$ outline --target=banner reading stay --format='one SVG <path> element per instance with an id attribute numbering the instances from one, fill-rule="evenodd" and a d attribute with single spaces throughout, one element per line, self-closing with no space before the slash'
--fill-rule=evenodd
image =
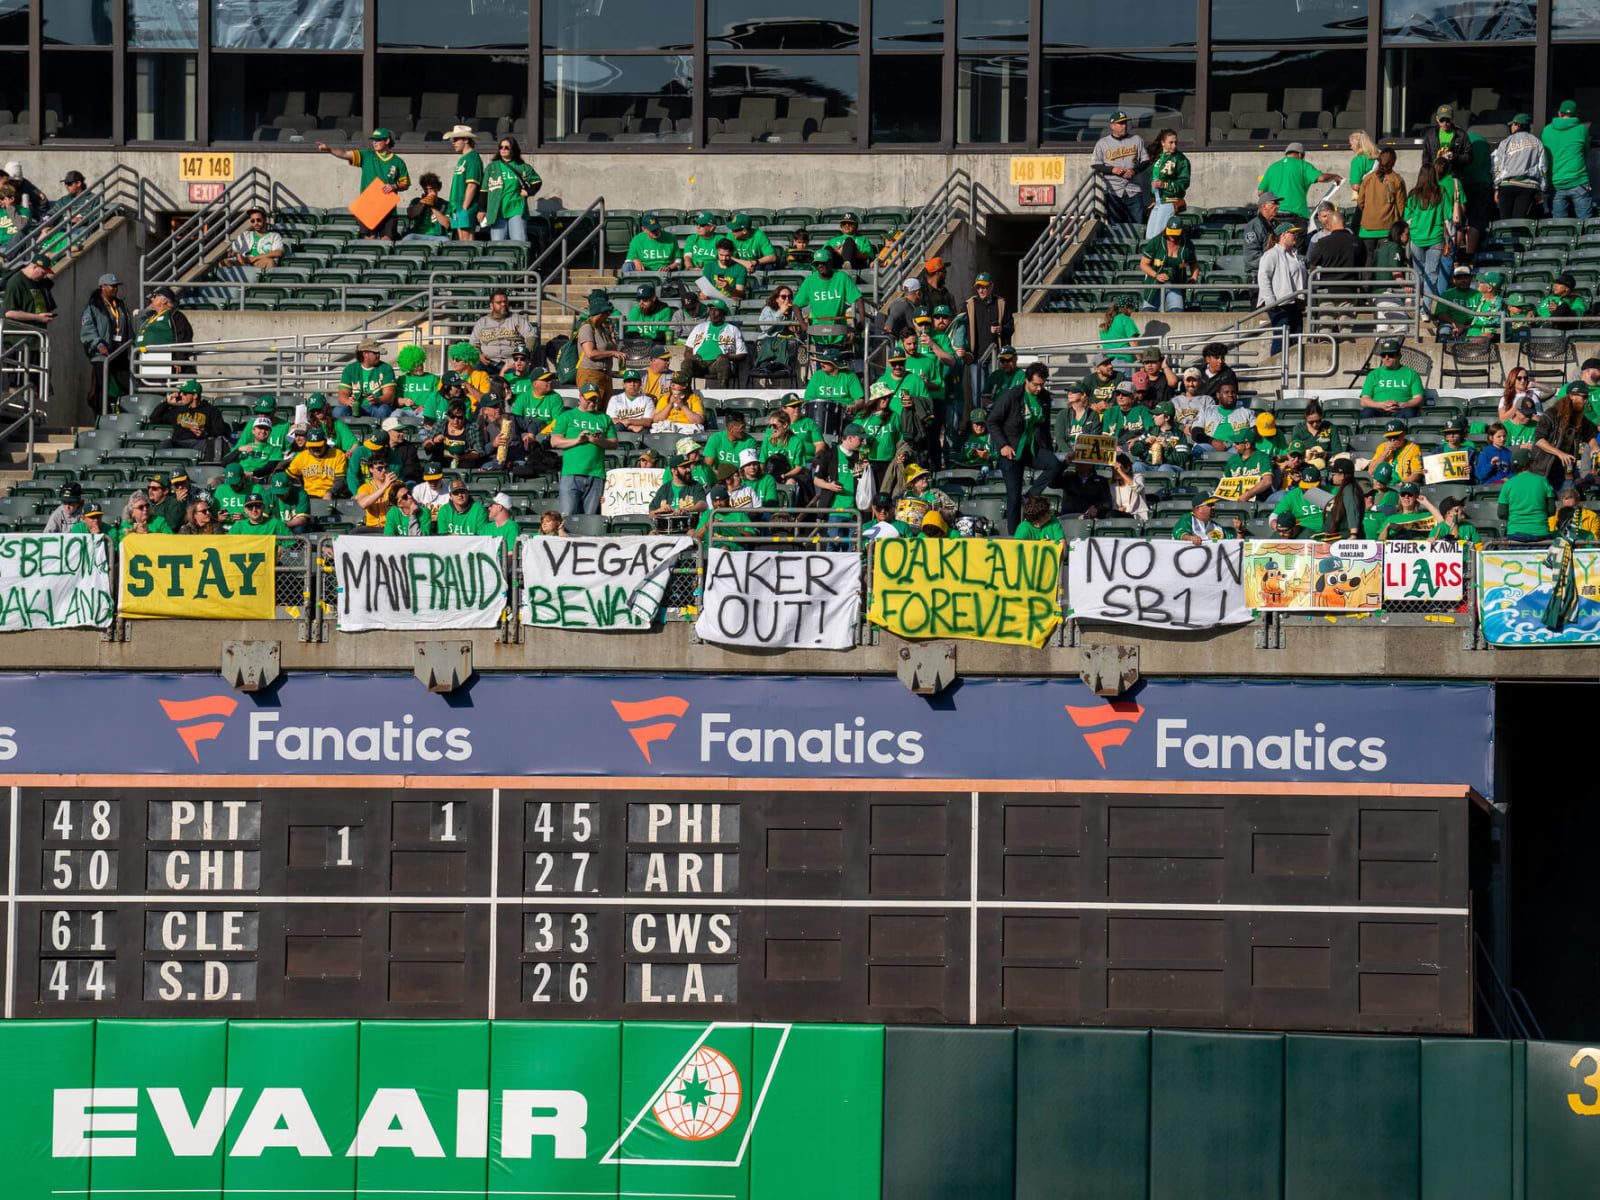
<path id="1" fill-rule="evenodd" d="M 524 625 L 574 629 L 645 629 L 656 620 L 674 562 L 696 544 L 689 537 L 627 536 L 614 538 L 537 537 L 524 540 L 522 547 L 523 585 L 520 619 Z"/>
<path id="2" fill-rule="evenodd" d="M 1072 540 L 1068 558 L 1068 601 L 1072 617 L 1161 628 L 1199 629 L 1250 622 L 1252 614 L 1246 603 L 1243 560 L 1245 543 L 1237 541 L 1203 542 L 1197 545 L 1179 541 L 1095 538 Z"/>
<path id="3" fill-rule="evenodd" d="M 108 541 L 104 536 L 88 534 L 16 534 L 0 536 L 0 631 L 106 626 L 113 616 L 113 604 L 110 586 Z"/>
<path id="4" fill-rule="evenodd" d="M 706 642 L 754 646 L 821 649 L 847 649 L 855 644 L 855 627 L 859 618 L 861 559 L 857 553 L 813 552 L 729 551 L 713 548 L 708 559 L 701 610 L 696 625 L 696 634 Z"/>
<path id="5" fill-rule="evenodd" d="M 988 539 L 884 538 L 874 541 L 874 575 L 868 620 L 905 638 L 964 638 L 1041 647 L 1060 621 L 1059 591 L 1061 543 Z"/>
<path id="6" fill-rule="evenodd" d="M 506 581 L 501 562 L 503 543 L 498 537 L 454 536 L 401 539 L 346 535 L 334 541 L 335 569 L 338 588 L 338 627 L 341 632 L 386 629 L 484 629 L 496 626 L 505 607 Z"/>
<path id="7" fill-rule="evenodd" d="M 240 535 L 214 538 L 184 537 L 172 534 L 128 534 L 121 542 L 120 612 L 124 617 L 143 618 L 240 619 L 272 619 L 275 609 L 275 584 L 276 538 L 269 536 Z"/>

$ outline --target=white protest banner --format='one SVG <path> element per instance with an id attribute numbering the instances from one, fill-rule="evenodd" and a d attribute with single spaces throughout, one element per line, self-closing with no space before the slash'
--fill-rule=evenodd
<path id="1" fill-rule="evenodd" d="M 1430 484 L 1467 480 L 1469 476 L 1469 467 L 1470 455 L 1467 450 L 1447 451 L 1423 457 L 1423 463 L 1425 483 Z"/>
<path id="2" fill-rule="evenodd" d="M 1160 628 L 1198 629 L 1249 622 L 1253 617 L 1246 603 L 1243 566 L 1243 543 L 1236 541 L 1205 542 L 1198 545 L 1175 541 L 1093 538 L 1072 540 L 1068 556 L 1068 616 Z"/>
<path id="3" fill-rule="evenodd" d="M 1237 626 L 1251 620 L 1250 606 L 1245 604 L 1245 543 L 1234 541 L 1203 542 L 1139 541 L 1132 538 L 1075 538 L 1067 551 L 1067 599 L 1070 617 L 1163 629 L 1210 629 L 1214 626 Z"/>
<path id="4" fill-rule="evenodd" d="M 495 627 L 505 608 L 506 580 L 502 564 L 503 540 L 486 536 L 452 536 L 413 538 L 342 536 L 334 539 L 335 573 L 338 590 L 337 628 L 342 632 L 417 629 L 485 629 Z"/>
<path id="5" fill-rule="evenodd" d="M 1464 597 L 1464 551 L 1458 544 L 1445 542 L 1433 543 L 1418 541 L 1386 541 L 1382 550 L 1382 600 L 1387 601 L 1411 600 L 1433 602 L 1460 602 Z"/>
<path id="6" fill-rule="evenodd" d="M 600 630 L 648 628 L 657 618 L 674 562 L 696 544 L 688 537 L 626 536 L 614 538 L 579 538 L 543 537 L 526 539 L 522 545 L 523 589 L 519 615 L 523 624 L 555 628 Z"/>
<path id="7" fill-rule="evenodd" d="M 114 610 L 110 581 L 108 538 L 98 534 L 11 534 L 0 536 L 0 632 L 81 627 L 102 627 L 110 623 Z"/>
<path id="8" fill-rule="evenodd" d="M 1113 461 L 1116 450 L 1116 440 L 1114 436 L 1097 434 L 1080 433 L 1075 436 L 1072 456 L 1074 461 L 1102 464 L 1109 464 Z"/>
<path id="9" fill-rule="evenodd" d="M 707 566 L 701 610 L 696 625 L 696 635 L 706 642 L 750 646 L 815 649 L 846 649 L 853 646 L 860 610 L 861 555 L 854 553 L 816 552 L 730 551 L 712 548 Z"/>
<path id="10" fill-rule="evenodd" d="M 614 468 L 607 471 L 602 499 L 601 514 L 606 517 L 648 514 L 652 500 L 661 485 L 662 471 L 658 468 L 632 468 Z"/>

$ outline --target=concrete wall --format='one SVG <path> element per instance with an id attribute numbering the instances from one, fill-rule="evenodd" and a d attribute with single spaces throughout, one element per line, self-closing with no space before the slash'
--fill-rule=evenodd
<path id="1" fill-rule="evenodd" d="M 138 263 L 151 234 L 136 221 L 118 218 L 88 242 L 55 279 L 54 293 L 59 315 L 50 326 L 51 394 L 47 423 L 56 428 L 92 420 L 87 403 L 91 369 L 78 337 L 82 311 L 96 290 L 101 274 L 116 274 L 123 284 L 122 297 L 137 308 Z"/>

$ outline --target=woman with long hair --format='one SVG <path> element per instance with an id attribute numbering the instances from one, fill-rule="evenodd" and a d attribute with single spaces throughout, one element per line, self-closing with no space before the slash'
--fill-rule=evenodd
<path id="1" fill-rule="evenodd" d="M 542 185 L 541 179 L 532 166 L 524 161 L 519 144 L 515 138 L 507 136 L 498 139 L 496 156 L 488 164 L 485 181 L 487 206 L 486 215 L 491 241 L 509 240 L 528 241 L 528 233 L 526 216 L 529 203 Z"/>
<path id="2" fill-rule="evenodd" d="M 1332 498 L 1324 508 L 1323 532 L 1321 539 L 1331 541 L 1359 539 L 1364 537 L 1363 525 L 1366 503 L 1366 494 L 1356 479 L 1353 464 L 1349 458 L 1337 458 L 1329 468 L 1329 481 Z"/>
<path id="3" fill-rule="evenodd" d="M 1569 479 L 1577 478 L 1579 457 L 1584 447 L 1596 438 L 1596 425 L 1586 417 L 1588 387 L 1575 382 L 1541 414 L 1536 424 L 1534 441 L 1535 451 L 1529 464 L 1529 470 L 1544 475 L 1558 495 Z"/>
<path id="4" fill-rule="evenodd" d="M 1358 206 L 1360 210 L 1359 235 L 1366 239 L 1381 239 L 1387 236 L 1393 225 L 1404 218 L 1406 187 L 1395 169 L 1396 156 L 1394 150 L 1386 147 L 1379 151 L 1374 169 L 1361 180 L 1358 193 Z"/>
<path id="5" fill-rule="evenodd" d="M 1131 456 L 1120 451 L 1115 455 L 1112 465 L 1112 491 L 1114 506 L 1118 512 L 1144 521 L 1149 515 L 1149 508 L 1145 493 L 1145 482 L 1142 476 L 1134 471 Z"/>
<path id="6" fill-rule="evenodd" d="M 184 535 L 213 536 L 223 535 L 226 531 L 221 524 L 215 519 L 213 507 L 210 499 L 196 499 L 187 506 L 185 521 L 177 532 Z"/>
<path id="7" fill-rule="evenodd" d="M 794 307 L 794 287 L 786 282 L 775 287 L 765 301 L 759 319 L 760 328 L 763 336 L 794 336 L 797 331 L 796 326 L 799 316 Z"/>
<path id="8" fill-rule="evenodd" d="M 1497 419 L 1503 422 L 1511 419 L 1513 413 L 1517 411 L 1519 403 L 1526 397 L 1532 397 L 1536 411 L 1542 407 L 1543 401 L 1537 384 L 1524 368 L 1517 367 L 1507 372 L 1502 394 L 1498 404 Z"/>
<path id="9" fill-rule="evenodd" d="M 1155 199 L 1147 223 L 1146 240 L 1160 236 L 1170 218 L 1186 209 L 1186 193 L 1191 180 L 1191 166 L 1187 157 L 1178 150 L 1178 136 L 1175 130 L 1168 128 L 1159 131 L 1153 143 L 1157 151 L 1157 156 L 1151 167 L 1151 184 Z"/>
<path id="10" fill-rule="evenodd" d="M 1347 180 L 1353 194 L 1358 191 L 1360 183 L 1375 166 L 1379 155 L 1379 149 L 1371 136 L 1365 129 L 1352 131 L 1349 135 L 1348 145 L 1352 155 Z"/>
<path id="11" fill-rule="evenodd" d="M 1119 293 L 1113 297 L 1098 324 L 1100 342 L 1106 354 L 1114 360 L 1132 362 L 1136 356 L 1130 351 L 1134 340 L 1140 337 L 1140 331 L 1131 315 L 1137 306 L 1137 300 L 1133 295 Z"/>
<path id="12" fill-rule="evenodd" d="M 1419 169 L 1414 185 L 1405 201 L 1404 218 L 1409 228 L 1412 264 L 1419 273 L 1424 291 L 1430 295 L 1439 295 L 1449 286 L 1449 276 L 1445 273 L 1446 225 L 1451 215 L 1431 165 L 1425 162 Z"/>

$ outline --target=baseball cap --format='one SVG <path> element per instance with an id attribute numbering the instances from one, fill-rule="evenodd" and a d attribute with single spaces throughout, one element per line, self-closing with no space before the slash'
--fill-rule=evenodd
<path id="1" fill-rule="evenodd" d="M 1303 143 L 1296 141 L 1288 144 L 1285 149 L 1285 154 L 1302 154 L 1305 152 Z"/>
<path id="2" fill-rule="evenodd" d="M 1442 104 L 1435 109 L 1433 116 L 1435 121 L 1442 119 L 1453 117 L 1453 107 L 1447 104 Z"/>
<path id="3" fill-rule="evenodd" d="M 364 339 L 356 346 L 356 353 L 370 352 L 381 353 L 381 346 L 376 340 L 370 339 Z"/>
<path id="4" fill-rule="evenodd" d="M 738 460 L 738 464 L 741 468 L 751 464 L 759 463 L 759 451 L 753 447 L 746 447 L 739 452 Z"/>
<path id="5" fill-rule="evenodd" d="M 1588 396 L 1590 392 L 1589 386 L 1585 383 L 1581 381 L 1574 381 L 1566 386 L 1565 393 L 1571 395 Z"/>
<path id="6" fill-rule="evenodd" d="M 1397 339 L 1387 339 L 1380 343 L 1379 348 L 1380 354 L 1397 354 L 1401 348 L 1401 342 Z"/>
<path id="7" fill-rule="evenodd" d="M 1108 354 L 1103 353 L 1095 359 L 1094 365 L 1098 366 L 1110 364 L 1114 364 L 1114 359 Z"/>
<path id="8" fill-rule="evenodd" d="M 392 141 L 394 137 L 393 133 L 385 127 L 376 127 L 371 132 L 369 136 L 369 140 L 376 140 L 383 139 Z"/>
<path id="9" fill-rule="evenodd" d="M 750 229 L 753 224 L 749 215 L 744 213 L 740 213 L 735 215 L 729 226 L 730 231 L 739 231 Z"/>
<path id="10" fill-rule="evenodd" d="M 539 381 L 553 382 L 557 379 L 555 373 L 551 371 L 547 370 L 535 374 L 531 377 L 530 382 Z M 455 379 L 459 383 L 459 375 Z"/>
<path id="11" fill-rule="evenodd" d="M 1403 435 L 1408 430 L 1405 421 L 1398 419 L 1391 419 L 1386 423 L 1384 433 L 1385 437 L 1399 435 Z"/>
<path id="12" fill-rule="evenodd" d="M 120 281 L 114 273 L 107 273 L 101 275 L 98 279 L 97 286 L 110 286 L 119 285 Z"/>
<path id="13" fill-rule="evenodd" d="M 272 423 L 271 417 L 264 416 L 258 416 L 253 419 L 252 426 L 258 428 L 265 428 L 270 430 Z"/>
<path id="14" fill-rule="evenodd" d="M 812 257 L 813 263 L 824 264 L 832 261 L 832 255 L 830 251 L 825 248 L 819 248 L 813 252 Z"/>
<path id="15" fill-rule="evenodd" d="M 381 424 L 381 430 L 385 432 L 391 432 L 402 428 L 402 423 L 398 417 L 391 415 L 383 420 Z"/>
<path id="16" fill-rule="evenodd" d="M 647 214 L 641 219 L 640 224 L 641 229 L 647 231 L 655 231 L 660 229 L 660 221 L 656 216 Z"/>
<path id="17" fill-rule="evenodd" d="M 1377 483 L 1387 486 L 1394 481 L 1394 467 L 1389 463 L 1385 462 L 1372 469 L 1371 473 L 1373 480 Z"/>
<path id="18" fill-rule="evenodd" d="M 887 363 L 891 365 L 897 363 L 904 364 L 907 360 L 907 356 L 903 350 L 897 350 L 890 353 L 887 359 Z"/>
<path id="19" fill-rule="evenodd" d="M 1014 359 L 1018 357 L 1018 353 L 1014 347 L 1009 345 L 1004 345 L 999 348 L 998 355 L 999 359 L 1004 359 L 1009 358 Z"/>
<path id="20" fill-rule="evenodd" d="M 422 476 L 425 481 L 434 481 L 443 478 L 443 471 L 442 464 L 432 461 L 423 464 L 422 471 Z"/>
<path id="21" fill-rule="evenodd" d="M 86 182 L 85 176 L 80 171 L 74 170 L 69 170 L 63 177 L 61 182 L 64 184 L 69 184 Z"/>
<path id="22" fill-rule="evenodd" d="M 1158 362 L 1162 360 L 1163 356 L 1162 351 L 1157 347 L 1148 347 L 1141 353 L 1141 360 L 1144 362 Z"/>
<path id="23" fill-rule="evenodd" d="M 622 382 L 636 381 L 640 381 L 642 377 L 638 371 L 634 369 L 629 369 L 624 371 L 621 377 Z"/>
<path id="24" fill-rule="evenodd" d="M 1258 201 L 1258 205 L 1270 203 L 1281 203 L 1283 198 L 1269 191 L 1264 191 L 1259 194 Z"/>
<path id="25" fill-rule="evenodd" d="M 804 402 L 802 397 L 798 393 L 791 392 L 783 395 L 780 399 L 780 407 L 798 407 L 802 406 Z"/>
<path id="26" fill-rule="evenodd" d="M 1266 437 L 1276 436 L 1277 428 L 1275 416 L 1271 413 L 1262 413 L 1257 416 L 1254 424 L 1258 433 Z"/>
<path id="27" fill-rule="evenodd" d="M 275 399 L 269 395 L 263 395 L 258 398 L 254 405 L 253 411 L 258 414 L 269 415 L 275 412 L 276 404 Z"/>
<path id="28" fill-rule="evenodd" d="M 1407 482 L 1399 485 L 1397 490 L 1400 495 L 1406 495 L 1415 496 L 1420 495 L 1420 488 L 1414 483 Z"/>
<path id="29" fill-rule="evenodd" d="M 452 494 L 459 492 L 464 494 L 468 492 L 467 484 L 464 480 L 458 477 L 451 480 L 447 489 Z"/>
<path id="30" fill-rule="evenodd" d="M 716 484 L 709 488 L 707 492 L 707 499 L 712 501 L 720 499 L 725 500 L 730 499 L 730 493 L 726 486 L 720 484 Z"/>
<path id="31" fill-rule="evenodd" d="M 456 386 L 463 386 L 464 380 L 460 374 L 454 371 L 446 371 L 440 377 L 440 388 Z"/>
<path id="32" fill-rule="evenodd" d="M 306 444 L 308 447 L 326 445 L 326 435 L 319 429 L 307 430 L 306 439 Z"/>
<path id="33" fill-rule="evenodd" d="M 1306 449 L 1306 445 L 1302 440 L 1297 440 L 1290 443 L 1287 450 L 1288 454 L 1304 456 Z"/>
<path id="34" fill-rule="evenodd" d="M 1130 380 L 1121 380 L 1115 386 L 1114 393 L 1118 395 L 1137 395 L 1137 390 Z"/>
<path id="35" fill-rule="evenodd" d="M 1203 377 L 1201 369 L 1197 366 L 1192 365 L 1184 369 L 1182 374 L 1182 378 L 1194 378 L 1199 379 Z"/>
<path id="36" fill-rule="evenodd" d="M 1564 272 L 1558 275 L 1553 282 L 1561 284 L 1569 288 L 1576 288 L 1576 282 L 1575 276 L 1569 273 Z"/>
<path id="37" fill-rule="evenodd" d="M 1528 301 L 1526 296 L 1520 292 L 1512 292 L 1506 297 L 1506 302 L 1509 307 L 1518 308 L 1528 306 Z"/>
<path id="38" fill-rule="evenodd" d="M 1120 109 L 1109 116 L 1109 124 L 1126 123 L 1129 119 L 1128 114 Z"/>
<path id="39" fill-rule="evenodd" d="M 1170 417 L 1175 417 L 1176 411 L 1174 404 L 1170 401 L 1161 401 L 1154 406 L 1153 413 L 1157 415 L 1167 415 Z"/>
<path id="40" fill-rule="evenodd" d="M 914 277 L 909 277 L 902 283 L 902 289 L 907 292 L 920 291 L 922 284 L 920 278 Z"/>
<path id="41" fill-rule="evenodd" d="M 203 395 L 203 387 L 199 380 L 191 379 L 183 383 L 178 389 L 180 393 L 191 395 Z"/>
<path id="42" fill-rule="evenodd" d="M 708 211 L 702 211 L 696 218 L 696 225 L 715 225 L 717 222 L 715 215 Z"/>
<path id="43" fill-rule="evenodd" d="M 224 481 L 231 485 L 242 481 L 243 475 L 243 468 L 239 463 L 235 462 L 227 465 L 224 469 Z"/>
<path id="44" fill-rule="evenodd" d="M 1531 125 L 1531 116 L 1526 112 L 1518 112 L 1512 116 L 1510 123 L 1525 126 Z"/>
<path id="45" fill-rule="evenodd" d="M 600 393 L 596 385 L 590 383 L 582 386 L 579 391 L 580 397 L 598 397 Z"/>
<path id="46" fill-rule="evenodd" d="M 944 269 L 946 265 L 943 261 L 941 257 L 935 256 L 925 260 L 924 268 L 927 273 L 932 274 Z"/>
<path id="47" fill-rule="evenodd" d="M 969 414 L 969 422 L 979 424 L 987 424 L 987 411 L 981 408 L 974 408 Z"/>
<path id="48" fill-rule="evenodd" d="M 91 500 L 86 503 L 83 512 L 83 516 L 103 516 L 103 504 L 98 500 Z"/>
<path id="49" fill-rule="evenodd" d="M 258 493 L 252 492 L 244 498 L 243 503 L 244 507 L 264 507 L 265 501 L 263 497 Z"/>
<path id="50" fill-rule="evenodd" d="M 1499 271 L 1484 271 L 1480 277 L 1480 282 L 1485 282 L 1495 287 L 1501 286 L 1504 281 L 1504 276 Z"/>
<path id="51" fill-rule="evenodd" d="M 1276 236 L 1281 236 L 1287 233 L 1300 233 L 1303 227 L 1292 221 L 1283 221 L 1276 226 L 1274 232 Z"/>
<path id="52" fill-rule="evenodd" d="M 1444 427 L 1444 432 L 1457 432 L 1466 433 L 1468 430 L 1468 421 L 1463 417 L 1458 416 L 1449 420 Z"/>
<path id="53" fill-rule="evenodd" d="M 1575 101 L 1570 99 L 1564 101 L 1559 105 L 1558 114 L 1564 116 L 1577 114 L 1578 108 Z"/>
<path id="54" fill-rule="evenodd" d="M 1458 264 L 1453 268 L 1452 277 L 1457 276 L 1466 275 L 1470 276 L 1472 272 L 1472 268 L 1468 265 L 1464 264 Z"/>
<path id="55" fill-rule="evenodd" d="M 635 293 L 637 298 L 642 300 L 654 298 L 657 294 L 657 289 L 654 283 L 647 282 L 639 284 Z"/>
<path id="56" fill-rule="evenodd" d="M 852 436 L 865 438 L 865 430 L 860 424 L 853 422 L 846 425 L 841 433 L 841 437 L 850 437 Z"/>
<path id="57" fill-rule="evenodd" d="M 81 499 L 81 485 L 75 481 L 68 481 L 64 482 L 60 490 L 60 498 L 64 501 L 75 501 Z"/>
<path id="58" fill-rule="evenodd" d="M 327 408 L 327 404 L 326 397 L 319 393 L 313 395 L 308 398 L 306 406 L 308 411 L 320 411 Z"/>
<path id="59" fill-rule="evenodd" d="M 950 306 L 946 304 L 937 304 L 932 310 L 932 317 L 949 317 L 953 316 Z"/>
<path id="60" fill-rule="evenodd" d="M 692 383 L 692 375 L 690 371 L 686 369 L 681 368 L 672 374 L 671 379 L 672 383 L 688 386 Z"/>
<path id="61" fill-rule="evenodd" d="M 986 272 L 980 272 L 974 277 L 974 285 L 992 285 L 993 281 L 991 273 Z"/>
<path id="62" fill-rule="evenodd" d="M 729 311 L 729 307 L 726 301 L 719 297 L 708 301 L 707 306 L 725 313 Z"/>
<path id="63" fill-rule="evenodd" d="M 52 260 L 47 256 L 42 254 L 35 257 L 31 260 L 31 265 L 38 267 L 44 270 L 48 273 L 53 273 Z"/>
<path id="64" fill-rule="evenodd" d="M 174 485 L 181 482 L 185 483 L 189 482 L 189 478 L 185 469 L 180 468 L 171 473 L 169 477 L 170 481 Z"/>
<path id="65" fill-rule="evenodd" d="M 491 499 L 491 503 L 509 509 L 513 506 L 511 499 L 507 493 L 502 491 L 494 494 Z"/>
<path id="66" fill-rule="evenodd" d="M 1308 464 L 1302 470 L 1301 479 L 1303 484 L 1308 485 L 1319 484 L 1322 479 L 1322 473 L 1320 469 L 1314 465 Z"/>

